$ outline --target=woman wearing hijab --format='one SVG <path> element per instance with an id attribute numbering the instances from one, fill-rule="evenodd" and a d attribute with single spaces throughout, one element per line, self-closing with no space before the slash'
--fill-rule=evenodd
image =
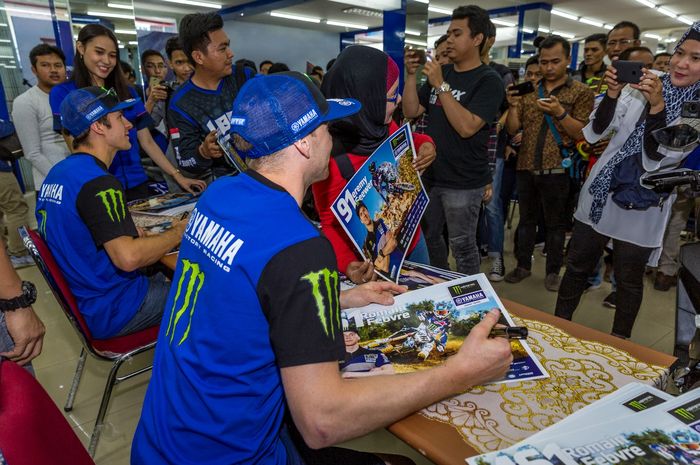
<path id="1" fill-rule="evenodd" d="M 352 98 L 362 102 L 362 110 L 353 116 L 331 124 L 330 131 L 334 140 L 333 155 L 329 162 L 329 175 L 327 179 L 312 186 L 315 203 L 324 233 L 333 245 L 338 261 L 338 268 L 357 284 L 376 278 L 373 263 L 361 261 L 351 241 L 329 208 L 347 183 L 349 178 L 366 160 L 398 127 L 391 118 L 401 99 L 398 89 L 399 83 L 399 67 L 386 53 L 369 47 L 356 45 L 347 48 L 340 54 L 330 71 L 325 75 L 321 90 L 327 98 Z M 417 149 L 417 158 L 413 165 L 421 172 L 432 163 L 436 154 L 434 144 L 429 136 L 414 134 L 414 143 Z M 409 248 L 408 260 L 427 264 L 429 260 L 426 245 L 421 233 L 417 231 Z"/>
<path id="2" fill-rule="evenodd" d="M 656 265 L 675 194 L 661 202 L 645 202 L 652 205 L 645 208 L 641 198 L 648 198 L 650 193 L 639 186 L 639 174 L 646 172 L 660 172 L 676 168 L 695 147 L 691 146 L 681 150 L 671 150 L 656 143 L 651 133 L 655 130 L 679 123 L 683 102 L 698 99 L 700 88 L 700 22 L 696 22 L 684 35 L 675 47 L 668 74 L 660 75 L 646 69 L 640 83 L 627 85 L 617 82 L 617 73 L 613 66 L 608 67 L 605 77 L 608 88 L 605 96 L 583 132 L 588 142 L 595 143 L 614 131 L 613 137 L 582 188 L 575 217 L 575 225 L 569 245 L 567 266 L 559 291 L 555 314 L 566 319 L 571 319 L 586 285 L 587 278 L 593 270 L 606 244 L 612 238 L 614 251 L 614 272 L 617 280 L 616 305 L 612 334 L 624 338 L 629 338 L 642 301 L 645 264 Z"/>

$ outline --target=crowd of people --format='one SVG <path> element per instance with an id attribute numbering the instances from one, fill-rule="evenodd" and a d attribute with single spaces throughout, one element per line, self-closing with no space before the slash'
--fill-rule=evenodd
<path id="1" fill-rule="evenodd" d="M 357 44 L 346 48 L 324 69 L 316 66 L 309 75 L 291 71 L 282 63 L 236 60 L 219 14 L 187 14 L 162 54 L 152 49 L 141 53 L 144 89 L 130 83 L 113 32 L 100 24 L 85 25 L 77 36 L 73 75 L 66 81 L 65 55 L 55 47 L 38 45 L 29 56 L 38 84 L 14 100 L 12 115 L 26 156 L 35 171 L 37 227 L 63 273 L 94 339 L 123 336 L 160 324 L 153 372 L 132 448 L 132 463 L 406 463 L 404 458 L 351 451 L 332 446 L 395 421 L 435 401 L 504 375 L 512 359 L 508 341 L 488 336 L 500 316 L 492 311 L 472 330 L 457 354 L 438 368 L 399 376 L 374 353 L 359 349 L 357 334 L 340 325 L 340 309 L 377 303 L 389 306 L 404 287 L 377 279 L 376 271 L 397 242 L 378 243 L 376 225 L 359 203 L 356 210 L 369 230 L 365 248 L 376 249 L 377 260 L 363 260 L 331 211 L 331 205 L 358 168 L 407 119 L 414 123 L 415 166 L 431 199 L 421 225 L 406 251 L 408 260 L 447 269 L 451 253 L 459 273 L 479 274 L 483 248 L 491 262 L 489 280 L 516 283 L 531 278 L 533 250 L 542 241 L 546 251 L 545 290 L 558 293 L 555 314 L 571 320 L 583 292 L 600 285 L 605 267 L 604 250 L 610 250 L 615 290 L 605 301 L 616 309 L 612 335 L 629 338 L 640 306 L 646 265 L 658 265 L 657 287 L 669 289 L 676 271 L 679 237 L 694 200 L 693 193 L 640 194 L 640 176 L 674 168 L 699 155 L 694 144 L 673 151 L 655 141 L 651 132 L 678 123 L 684 102 L 700 99 L 700 22 L 690 27 L 671 53 L 654 54 L 640 44 L 640 29 L 624 20 L 606 34 L 593 34 L 584 40 L 584 63 L 571 73 L 571 43 L 556 34 L 536 40 L 537 54 L 525 62 L 523 79 L 531 89 L 516 84 L 520 77 L 489 58 L 497 30 L 482 7 L 465 6 L 455 9 L 446 35 L 437 40 L 433 57 L 424 63 L 415 51 L 405 52 L 405 84 L 400 88 L 400 66 L 384 52 Z M 201 194 L 192 214 L 160 234 L 147 234 L 135 225 L 126 203 L 151 195 L 144 159 L 161 169 L 171 189 Z M 24 291 L 10 263 L 22 267 L 29 261 L 14 228 L 26 223 L 27 207 L 9 169 L 0 161 L 3 210 L 10 231 L 7 257 L 0 255 L 0 303 Z M 0 312 L 0 353 L 25 364 L 40 352 L 44 329 L 30 308 L 31 296 Z M 505 212 L 515 191 L 519 206 L 519 224 L 515 238 L 516 267 L 507 272 L 503 258 Z M 642 62 L 643 75 L 638 84 L 619 82 L 616 60 Z M 179 243 L 178 264 L 171 278 L 152 265 Z M 225 157 L 220 141 L 228 142 L 249 168 L 239 175 Z M 340 292 L 338 274 L 344 274 L 358 286 Z M 372 369 L 386 376 L 359 376 Z M 316 213 L 320 228 L 308 218 Z M 175 80 L 165 81 L 170 67 Z"/>

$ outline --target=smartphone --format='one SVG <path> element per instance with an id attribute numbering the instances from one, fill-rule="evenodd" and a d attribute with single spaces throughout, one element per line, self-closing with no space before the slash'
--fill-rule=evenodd
<path id="1" fill-rule="evenodd" d="M 418 58 L 418 62 L 421 66 L 425 64 L 427 60 L 426 56 L 426 52 L 424 49 L 420 49 L 406 48 L 404 53 L 410 53 L 417 57 Z"/>
<path id="2" fill-rule="evenodd" d="M 547 103 L 551 103 L 551 98 L 538 98 L 539 101 Z"/>
<path id="3" fill-rule="evenodd" d="M 643 75 L 642 71 L 643 63 L 637 61 L 615 60 L 612 65 L 617 70 L 617 81 L 620 83 L 626 83 L 637 84 L 640 82 Z"/>
<path id="4" fill-rule="evenodd" d="M 157 77 L 151 77 L 149 81 L 149 87 L 160 86 L 161 84 L 161 79 Z"/>
<path id="5" fill-rule="evenodd" d="M 530 81 L 526 81 L 524 82 L 510 87 L 509 92 L 514 96 L 522 96 L 534 92 L 535 90 L 533 83 Z"/>

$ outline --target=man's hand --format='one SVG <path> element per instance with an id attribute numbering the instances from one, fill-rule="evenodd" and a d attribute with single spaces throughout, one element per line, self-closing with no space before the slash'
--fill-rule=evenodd
<path id="1" fill-rule="evenodd" d="M 207 185 L 205 181 L 201 180 L 193 179 L 185 177 L 181 173 L 177 172 L 172 178 L 187 192 L 195 194 L 203 192 Z"/>
<path id="2" fill-rule="evenodd" d="M 348 264 L 345 274 L 351 281 L 357 284 L 361 284 L 376 280 L 379 276 L 374 271 L 374 264 L 370 261 L 353 261 Z"/>
<path id="3" fill-rule="evenodd" d="M 540 100 L 536 100 L 536 105 L 538 109 L 547 114 L 554 117 L 559 117 L 564 114 L 566 110 L 564 108 L 560 103 L 556 96 L 549 96 L 549 102 Z"/>
<path id="4" fill-rule="evenodd" d="M 522 96 L 514 95 L 518 92 L 512 89 L 516 84 L 510 84 L 506 89 L 506 96 L 509 107 L 514 107 L 516 110 L 520 105 L 522 100 Z"/>
<path id="5" fill-rule="evenodd" d="M 352 289 L 340 292 L 340 308 L 349 308 L 362 307 L 374 303 L 385 305 L 391 305 L 395 302 L 393 296 L 407 291 L 408 287 L 395 284 L 396 283 L 380 280 L 359 285 Z"/>
<path id="6" fill-rule="evenodd" d="M 168 95 L 167 88 L 164 86 L 159 85 L 157 86 L 153 86 L 148 88 L 149 94 L 148 99 L 150 100 L 152 99 L 156 101 L 163 101 L 167 99 Z"/>
<path id="7" fill-rule="evenodd" d="M 429 142 L 423 142 L 418 149 L 417 157 L 413 163 L 413 167 L 419 172 L 420 172 L 426 169 L 432 164 L 436 157 L 436 149 L 435 145 Z"/>
<path id="8" fill-rule="evenodd" d="M 7 329 L 15 344 L 14 348 L 11 352 L 0 353 L 1 356 L 6 357 L 20 365 L 25 365 L 41 353 L 45 331 L 44 325 L 34 312 L 32 308 L 25 308 L 11 311 L 5 313 L 5 318 Z"/>
<path id="9" fill-rule="evenodd" d="M 213 158 L 219 158 L 223 156 L 223 152 L 219 146 L 217 142 L 217 135 L 216 131 L 211 131 L 205 138 L 199 148 L 200 155 L 206 158 L 212 159 Z"/>
<path id="10" fill-rule="evenodd" d="M 489 338 L 490 331 L 498 322 L 500 315 L 499 310 L 493 310 L 483 317 L 481 322 L 472 329 L 456 355 L 446 361 L 445 367 L 458 374 L 454 380 L 457 384 L 456 391 L 465 390 L 469 387 L 479 385 L 502 378 L 509 369 L 513 359 L 509 339 L 499 337 Z"/>
<path id="11" fill-rule="evenodd" d="M 437 88 L 443 83 L 442 65 L 434 61 L 427 61 L 423 69 L 423 74 L 425 74 L 428 79 L 428 81 L 432 87 Z"/>
<path id="12" fill-rule="evenodd" d="M 604 75 L 604 79 L 607 86 L 607 94 L 610 98 L 617 99 L 619 96 L 623 87 L 627 84 L 623 83 L 619 83 L 617 80 L 617 71 L 614 67 L 614 63 L 610 66 L 608 66 Z"/>
<path id="13" fill-rule="evenodd" d="M 415 76 L 416 72 L 420 65 L 420 59 L 418 55 L 415 51 L 411 50 L 407 50 L 404 54 L 404 68 L 409 76 Z"/>
<path id="14" fill-rule="evenodd" d="M 487 184 L 489 185 L 485 186 L 484 192 L 482 196 L 482 199 L 484 204 L 488 204 L 490 201 L 493 195 L 493 188 L 492 184 Z"/>

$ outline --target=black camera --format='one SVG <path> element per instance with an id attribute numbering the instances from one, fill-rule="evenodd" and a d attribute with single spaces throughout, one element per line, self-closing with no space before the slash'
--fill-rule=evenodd
<path id="1" fill-rule="evenodd" d="M 681 117 L 684 118 L 696 119 L 700 119 L 700 100 L 695 100 L 684 102 L 681 111 Z"/>

